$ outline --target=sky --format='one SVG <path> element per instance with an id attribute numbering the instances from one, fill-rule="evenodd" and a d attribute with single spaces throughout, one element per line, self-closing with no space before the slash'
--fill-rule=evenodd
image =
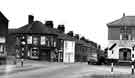
<path id="1" fill-rule="evenodd" d="M 80 36 L 84 36 L 88 39 L 97 43 L 101 45 L 102 49 L 103 48 L 107 47 L 108 43 L 108 30 L 106 24 L 113 21 L 118 19 L 122 17 L 123 13 L 125 13 L 125 15 L 135 15 L 135 1 L 133 0 L 1 0 L 0 5 L 0 10 L 9 20 L 9 28 L 17 28 L 22 26 L 28 23 L 28 15 L 30 14 L 34 15 L 34 20 L 38 20 L 42 22 L 43 23 L 48 20 L 52 20 L 54 23 L 54 27 L 57 27 L 59 23 L 60 24 L 64 24 L 66 28 L 66 32 L 70 31 L 74 31 L 75 34 L 80 34 Z"/>

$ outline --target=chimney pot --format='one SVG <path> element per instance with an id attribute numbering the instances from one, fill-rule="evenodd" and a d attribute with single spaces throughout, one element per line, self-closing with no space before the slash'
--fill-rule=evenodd
<path id="1" fill-rule="evenodd" d="M 34 16 L 32 15 L 28 15 L 28 24 L 31 24 L 34 20 Z"/>
<path id="2" fill-rule="evenodd" d="M 123 17 L 125 17 L 125 13 L 123 13 Z"/>
<path id="3" fill-rule="evenodd" d="M 46 21 L 45 23 L 45 27 L 46 26 L 50 28 L 53 28 L 53 21 Z"/>

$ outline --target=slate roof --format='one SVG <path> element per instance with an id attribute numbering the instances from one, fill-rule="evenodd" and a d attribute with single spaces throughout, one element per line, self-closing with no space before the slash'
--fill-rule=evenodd
<path id="1" fill-rule="evenodd" d="M 33 23 L 29 24 L 27 24 L 17 29 L 13 30 L 9 30 L 10 32 L 15 33 L 32 33 L 45 34 L 52 34 L 56 35 L 56 33 L 52 30 L 43 24 L 42 22 L 38 21 L 34 21 Z"/>
<path id="2" fill-rule="evenodd" d="M 8 22 L 9 21 L 0 10 L 0 21 Z"/>
<path id="3" fill-rule="evenodd" d="M 12 34 L 16 33 L 16 30 L 18 29 L 8 29 L 8 34 Z"/>
<path id="4" fill-rule="evenodd" d="M 63 32 L 59 31 L 58 29 L 52 28 L 50 29 L 55 32 L 56 35 L 57 33 L 58 37 L 56 38 L 66 40 L 72 41 L 76 40 L 74 38 L 68 35 Z"/>
<path id="5" fill-rule="evenodd" d="M 95 47 L 90 43 L 84 42 L 86 41 L 76 39 L 75 41 L 77 45 L 78 44 L 86 47 L 89 47 L 95 49 Z"/>
<path id="6" fill-rule="evenodd" d="M 135 26 L 135 16 L 123 16 L 123 17 L 119 19 L 114 21 L 107 24 L 107 26 Z"/>

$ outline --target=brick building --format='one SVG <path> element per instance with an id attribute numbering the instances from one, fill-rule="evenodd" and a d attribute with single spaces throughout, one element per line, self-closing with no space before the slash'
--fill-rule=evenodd
<path id="1" fill-rule="evenodd" d="M 53 27 L 53 22 L 51 21 L 46 21 L 46 22 L 44 25 L 42 22 L 38 21 L 34 21 L 34 16 L 30 15 L 29 14 L 28 23 L 28 24 L 17 29 L 9 29 L 9 35 L 11 39 L 11 36 L 15 43 L 16 44 L 12 44 L 15 46 L 11 46 L 9 43 L 10 47 L 8 48 L 15 50 L 10 54 L 15 54 L 16 56 L 16 53 L 18 57 L 23 55 L 21 54 L 23 53 L 24 58 L 37 59 L 45 60 L 49 61 L 53 60 L 51 58 L 51 56 L 52 58 L 55 53 L 56 43 L 56 37 L 57 35 L 49 28 Z M 9 39 L 10 43 L 12 43 L 11 41 L 13 40 Z"/>
<path id="2" fill-rule="evenodd" d="M 52 21 L 46 21 L 46 22 L 44 25 L 42 22 L 38 21 L 34 21 L 34 16 L 30 15 L 29 14 L 28 20 L 28 24 L 25 25 L 19 28 L 15 29 L 9 29 L 8 36 L 8 54 L 11 55 L 21 58 L 22 54 L 22 52 L 25 57 L 23 58 L 36 59 L 51 61 L 55 61 L 68 63 L 72 63 L 80 61 L 83 62 L 87 61 L 87 59 L 88 55 L 92 55 L 96 53 L 97 51 L 97 44 L 91 41 L 87 42 L 79 39 L 76 39 L 75 37 L 65 33 L 65 29 L 64 25 L 60 25 L 56 28 L 55 29 Z"/>

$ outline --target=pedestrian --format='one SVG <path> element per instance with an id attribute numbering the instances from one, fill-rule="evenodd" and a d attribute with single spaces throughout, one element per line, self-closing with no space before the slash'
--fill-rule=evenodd
<path id="1" fill-rule="evenodd" d="M 22 57 L 21 62 L 21 67 L 23 67 L 24 59 Z"/>

